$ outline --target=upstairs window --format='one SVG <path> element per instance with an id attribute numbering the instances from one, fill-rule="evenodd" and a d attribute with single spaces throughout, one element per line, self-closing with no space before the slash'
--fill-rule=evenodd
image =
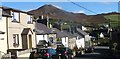
<path id="1" fill-rule="evenodd" d="M 12 22 L 20 22 L 20 13 L 18 12 L 12 12 Z"/>
<path id="2" fill-rule="evenodd" d="M 14 42 L 13 40 L 13 45 L 14 47 L 18 47 L 19 45 L 19 34 L 13 34 L 13 38 Z"/>
<path id="3" fill-rule="evenodd" d="M 33 20 L 31 15 L 29 15 L 28 18 L 28 22 L 26 23 L 31 24 L 33 23 L 32 19 Z"/>

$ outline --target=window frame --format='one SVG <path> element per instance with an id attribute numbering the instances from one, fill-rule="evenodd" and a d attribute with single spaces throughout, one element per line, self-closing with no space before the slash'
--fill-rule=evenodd
<path id="1" fill-rule="evenodd" d="M 27 25 L 28 24 L 33 24 L 33 16 L 32 15 L 28 15 Z"/>
<path id="2" fill-rule="evenodd" d="M 11 14 L 12 18 L 12 22 L 20 23 L 20 12 L 19 12 L 12 11 Z M 18 17 L 17 15 L 18 19 L 16 21 L 15 19 L 15 12 L 17 14 L 18 13 Z"/>
<path id="3" fill-rule="evenodd" d="M 18 47 L 19 45 L 19 34 L 13 34 L 13 45 L 14 47 Z"/>

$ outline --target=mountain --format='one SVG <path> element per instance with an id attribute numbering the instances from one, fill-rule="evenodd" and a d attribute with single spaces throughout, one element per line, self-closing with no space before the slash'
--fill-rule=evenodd
<path id="1" fill-rule="evenodd" d="M 53 19 L 59 20 L 60 19 L 65 21 L 76 22 L 84 24 L 88 24 L 89 25 L 94 24 L 98 24 L 106 22 L 106 20 L 103 15 L 88 15 L 81 13 L 74 13 L 65 11 L 56 7 L 52 5 L 43 5 L 43 6 L 37 9 L 29 11 L 30 14 L 31 12 L 34 16 L 36 18 L 41 17 L 39 16 L 44 15 L 46 18 L 48 16 Z"/>

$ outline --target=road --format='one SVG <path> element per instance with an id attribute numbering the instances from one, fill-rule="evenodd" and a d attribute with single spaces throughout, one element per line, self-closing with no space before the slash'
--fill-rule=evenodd
<path id="1" fill-rule="evenodd" d="M 94 53 L 87 53 L 74 58 L 75 59 L 116 59 L 110 55 L 110 52 L 109 47 L 105 46 L 96 46 L 95 49 Z"/>

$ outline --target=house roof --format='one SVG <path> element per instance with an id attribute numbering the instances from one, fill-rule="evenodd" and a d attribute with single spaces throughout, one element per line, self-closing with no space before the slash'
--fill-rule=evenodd
<path id="1" fill-rule="evenodd" d="M 11 16 L 11 15 L 4 11 L 2 11 L 2 16 L 12 17 Z"/>
<path id="2" fill-rule="evenodd" d="M 83 38 L 84 37 L 78 34 L 79 33 L 74 33 L 74 36 L 79 36 L 79 38 Z"/>
<path id="3" fill-rule="evenodd" d="M 87 33 L 82 30 L 78 28 L 77 27 L 77 31 L 80 35 L 84 36 L 89 34 Z"/>
<path id="4" fill-rule="evenodd" d="M 52 33 L 52 30 L 46 27 L 48 26 L 45 25 L 40 23 L 36 23 L 36 26 L 35 24 L 36 29 L 35 29 L 37 34 L 47 34 Z"/>
<path id="5" fill-rule="evenodd" d="M 33 32 L 32 31 L 30 28 L 24 28 L 21 34 L 26 35 L 30 32 L 29 31 Z"/>
<path id="6" fill-rule="evenodd" d="M 4 34 L 6 32 L 0 31 L 0 34 Z"/>
<path id="7" fill-rule="evenodd" d="M 8 7 L 4 6 L 1 6 L 0 9 L 1 7 L 4 11 L 7 10 L 12 10 L 18 12 L 26 13 L 30 15 L 34 15 L 28 12 L 22 11 L 21 10 Z"/>
<path id="8" fill-rule="evenodd" d="M 51 28 L 53 32 L 53 33 L 57 33 L 57 38 L 60 38 L 68 36 L 64 31 L 61 31 L 56 28 Z"/>
<path id="9" fill-rule="evenodd" d="M 69 38 L 71 38 L 76 37 L 74 35 L 67 31 L 63 31 L 65 35 L 66 34 Z"/>

